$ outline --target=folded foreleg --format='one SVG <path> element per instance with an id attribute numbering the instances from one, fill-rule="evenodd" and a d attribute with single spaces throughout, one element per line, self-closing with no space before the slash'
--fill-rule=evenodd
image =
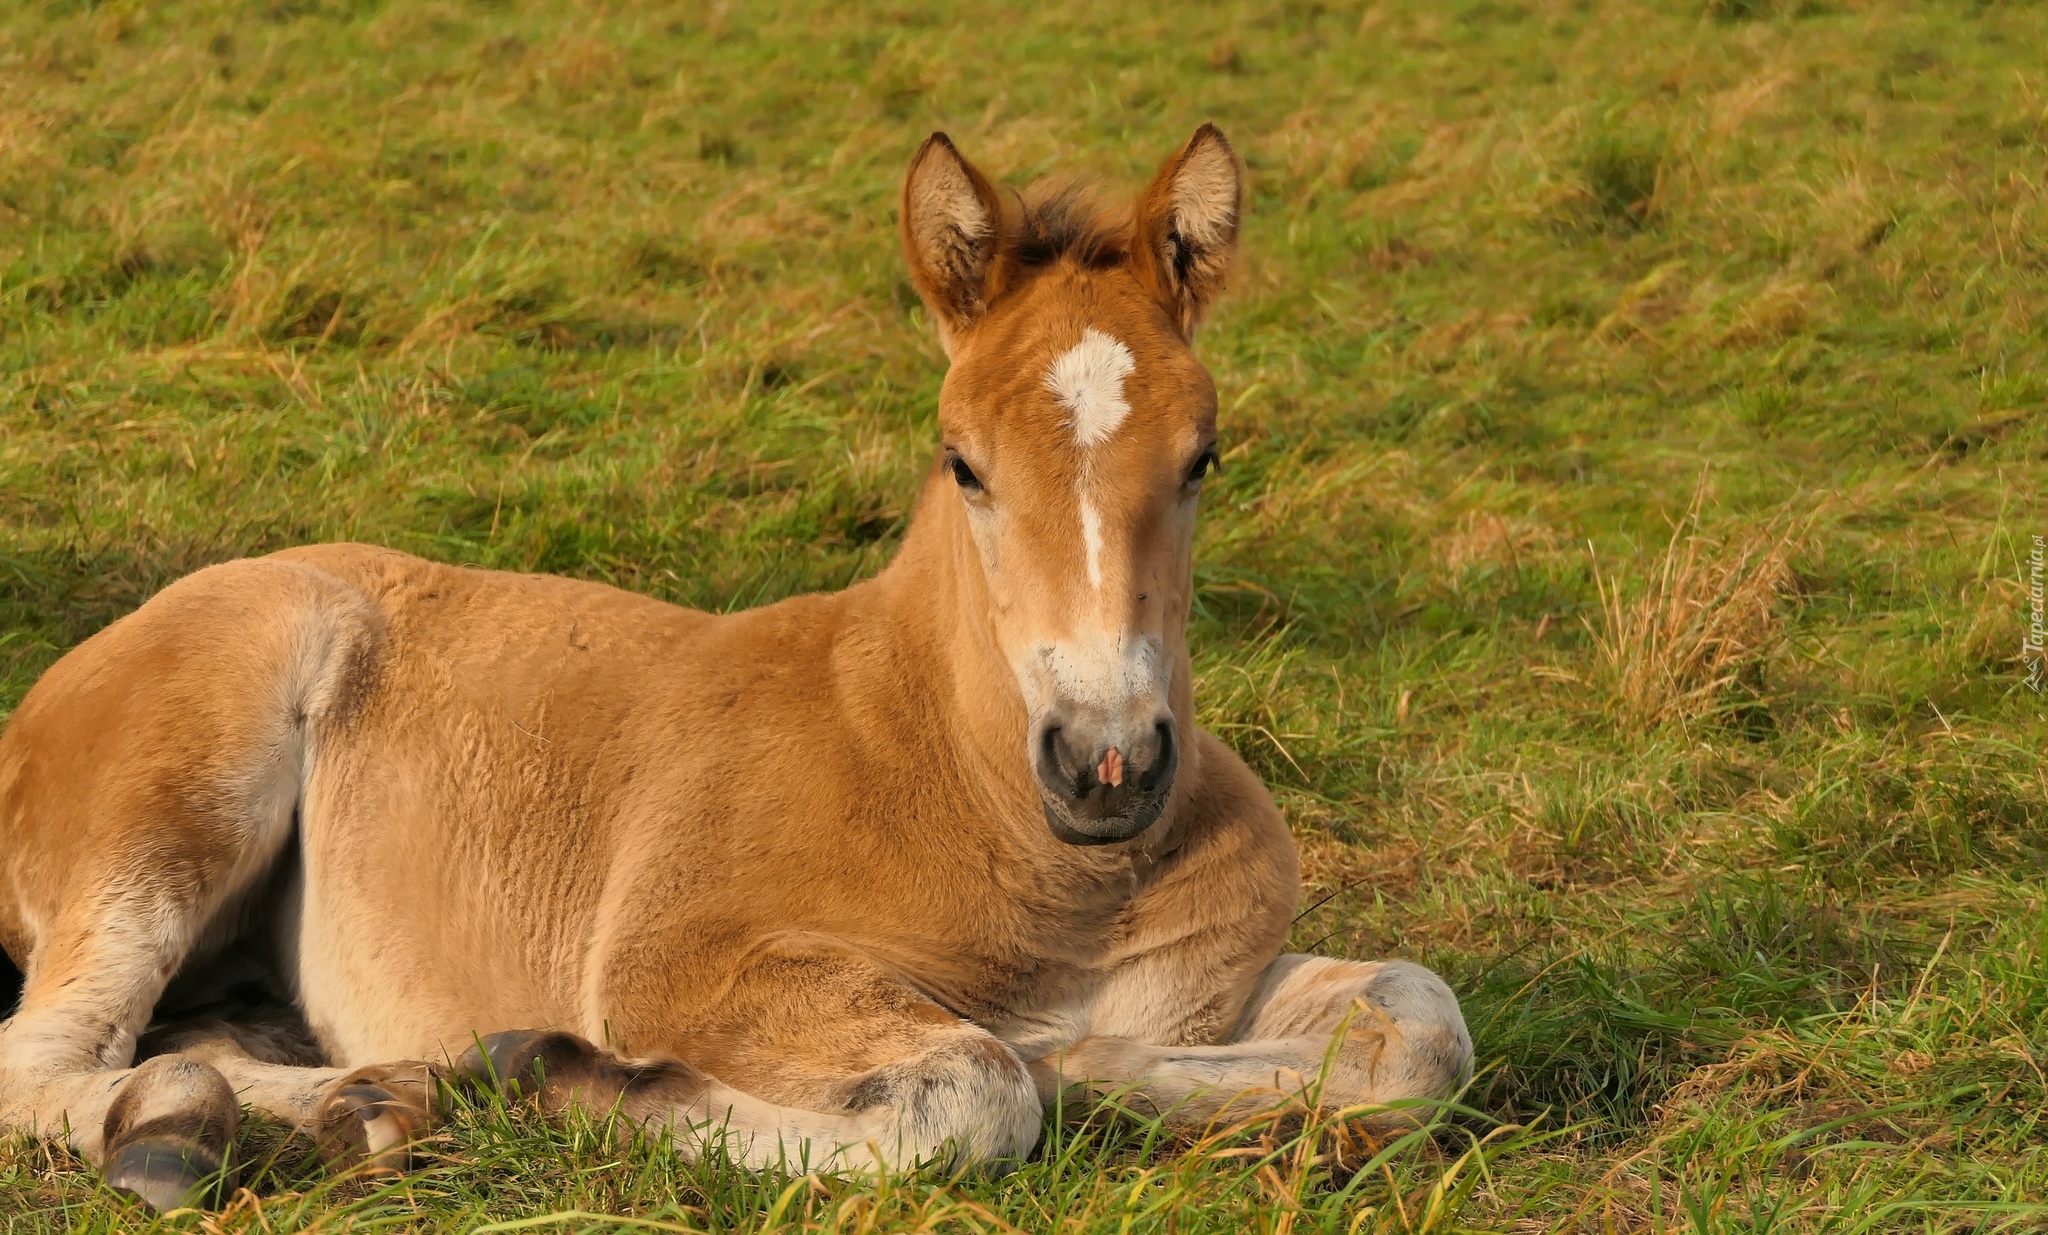
<path id="1" fill-rule="evenodd" d="M 1018 1056 L 988 1032 L 953 1015 L 874 962 L 829 938 L 791 934 L 764 940 L 735 958 L 712 1006 L 677 1002 L 652 1017 L 607 1018 L 630 1043 L 646 1043 L 661 1056 L 637 1061 L 606 1051 L 573 1034 L 543 1031 L 501 1033 L 485 1038 L 456 1064 L 460 1077 L 523 1086 L 549 1111 L 577 1106 L 600 1114 L 615 1110 L 641 1126 L 671 1132 L 680 1151 L 694 1154 L 717 1142 L 736 1162 L 755 1167 L 785 1165 L 806 1169 L 900 1169 L 931 1160 L 955 1167 L 1019 1160 L 1031 1151 L 1040 1131 L 1040 1106 L 1031 1078 Z"/>
<path id="2" fill-rule="evenodd" d="M 1160 1046 L 1120 1037 L 1093 1036 L 1032 1065 L 1043 1098 L 1068 1088 L 1121 1096 L 1141 1109 L 1178 1123 L 1197 1124 L 1285 1104 L 1305 1103 L 1326 1114 L 1346 1113 L 1385 1120 L 1412 1118 L 1386 1105 L 1449 1096 L 1469 1077 L 1473 1049 L 1455 997 L 1436 974 L 1407 962 L 1362 963 L 1295 954 L 1281 957 L 1266 969 L 1229 1040 L 1218 1045 Z"/>

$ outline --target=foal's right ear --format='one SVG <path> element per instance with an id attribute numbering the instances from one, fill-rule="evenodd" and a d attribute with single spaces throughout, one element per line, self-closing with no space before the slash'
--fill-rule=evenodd
<path id="1" fill-rule="evenodd" d="M 900 225 L 912 281 L 936 321 L 942 346 L 951 354 L 957 334 L 985 312 L 991 294 L 1001 230 L 1001 201 L 990 181 L 961 155 L 945 133 L 936 131 L 924 142 L 912 160 L 903 189 Z"/>

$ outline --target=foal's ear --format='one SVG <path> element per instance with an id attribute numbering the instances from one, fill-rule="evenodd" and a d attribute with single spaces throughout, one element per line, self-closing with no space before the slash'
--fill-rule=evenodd
<path id="1" fill-rule="evenodd" d="M 925 141 L 912 160 L 903 188 L 900 227 L 913 283 L 935 319 L 942 343 L 950 355 L 956 334 L 987 310 L 1001 230 L 1001 201 L 990 181 L 961 155 L 944 132 L 935 132 Z"/>
<path id="2" fill-rule="evenodd" d="M 1191 335 L 1204 310 L 1220 290 L 1235 255 L 1242 191 L 1238 162 L 1222 132 L 1209 122 L 1198 129 L 1183 149 L 1164 164 L 1139 202 L 1135 215 L 1136 255 L 1141 274 L 1176 317 L 1184 334 Z"/>

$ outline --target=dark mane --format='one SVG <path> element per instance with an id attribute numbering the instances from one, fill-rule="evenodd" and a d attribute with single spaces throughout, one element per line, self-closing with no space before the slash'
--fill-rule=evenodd
<path id="1" fill-rule="evenodd" d="M 1016 224 L 1014 257 L 1025 268 L 1049 266 L 1067 258 L 1087 267 L 1106 267 L 1126 260 L 1129 247 L 1129 224 L 1127 216 L 1106 208 L 1086 184 L 1069 181 L 1052 181 L 1032 185 L 1018 196 L 1019 215 Z"/>

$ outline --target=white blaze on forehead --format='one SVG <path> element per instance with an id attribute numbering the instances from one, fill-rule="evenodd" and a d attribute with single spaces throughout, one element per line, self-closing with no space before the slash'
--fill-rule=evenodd
<path id="1" fill-rule="evenodd" d="M 1090 450 L 1110 438 L 1131 410 L 1124 396 L 1124 380 L 1135 369 L 1135 360 L 1125 343 L 1091 326 L 1085 329 L 1081 341 L 1055 358 L 1046 370 L 1045 384 L 1071 414 L 1071 428 L 1078 445 Z M 1086 497 L 1084 465 L 1080 512 L 1088 575 L 1092 587 L 1099 590 L 1102 585 L 1101 557 L 1103 548 L 1101 517 Z"/>
<path id="2" fill-rule="evenodd" d="M 1102 583 L 1101 554 L 1103 546 L 1100 515 L 1084 497 L 1080 506 L 1081 520 L 1089 579 L 1093 588 L 1100 589 Z"/>
<path id="3" fill-rule="evenodd" d="M 1085 330 L 1081 341 L 1054 359 L 1046 373 L 1045 384 L 1072 415 L 1072 430 L 1079 445 L 1089 449 L 1108 439 L 1131 410 L 1124 396 L 1124 380 L 1135 368 L 1135 359 L 1124 343 L 1090 326 Z"/>

